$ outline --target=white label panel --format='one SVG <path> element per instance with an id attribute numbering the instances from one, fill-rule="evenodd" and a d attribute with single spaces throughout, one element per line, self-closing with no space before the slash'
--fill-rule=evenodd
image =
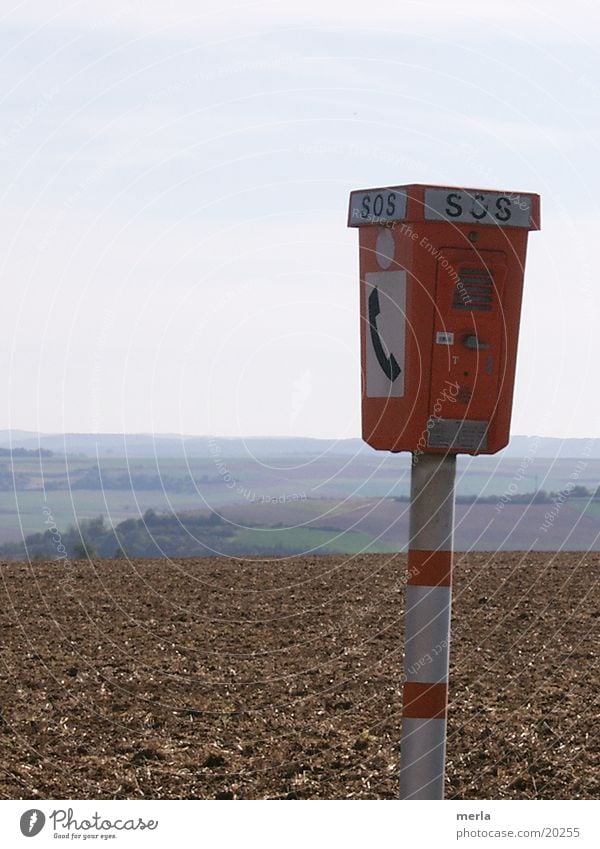
<path id="1" fill-rule="evenodd" d="M 351 193 L 348 220 L 348 226 L 357 227 L 372 224 L 382 224 L 402 220 L 406 217 L 406 189 L 397 187 L 390 188 L 380 188 L 369 190 L 355 191 Z"/>
<path id="2" fill-rule="evenodd" d="M 406 270 L 367 273 L 365 279 L 366 353 L 366 397 L 404 397 L 406 319 Z"/>
<path id="3" fill-rule="evenodd" d="M 447 447 L 485 450 L 487 443 L 487 434 L 488 422 L 462 419 L 447 419 L 431 418 L 432 426 L 428 428 L 428 447 Z"/>
<path id="4" fill-rule="evenodd" d="M 483 191 L 468 191 L 459 189 L 427 188 L 425 192 L 425 218 L 429 220 L 441 220 L 501 226 L 529 227 L 531 223 L 532 201 L 531 196 L 508 193 Z"/>

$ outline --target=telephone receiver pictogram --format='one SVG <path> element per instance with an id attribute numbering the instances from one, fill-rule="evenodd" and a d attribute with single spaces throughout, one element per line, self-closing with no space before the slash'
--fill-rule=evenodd
<path id="1" fill-rule="evenodd" d="M 374 288 L 368 298 L 368 317 L 372 344 L 379 364 L 383 371 L 392 383 L 401 374 L 401 369 L 394 355 L 387 356 L 381 340 L 377 326 L 377 317 L 381 312 L 379 300 L 379 293 L 377 288 Z"/>

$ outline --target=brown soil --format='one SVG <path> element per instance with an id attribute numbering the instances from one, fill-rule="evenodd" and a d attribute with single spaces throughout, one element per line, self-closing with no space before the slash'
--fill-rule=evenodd
<path id="1" fill-rule="evenodd" d="M 397 795 L 404 556 L 371 555 L 356 557 L 307 557 L 282 560 L 111 561 L 3 565 L 0 604 L 0 794 L 1 798 L 392 798 Z M 599 792 L 598 600 L 599 554 L 457 554 L 454 608 L 447 781 L 448 798 L 598 798 Z"/>

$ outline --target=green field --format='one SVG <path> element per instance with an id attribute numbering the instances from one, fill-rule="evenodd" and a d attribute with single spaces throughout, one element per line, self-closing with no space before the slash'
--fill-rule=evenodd
<path id="1" fill-rule="evenodd" d="M 409 456 L 374 452 L 355 456 L 282 455 L 263 460 L 223 456 L 186 459 L 179 457 L 69 457 L 61 456 L 0 458 L 0 543 L 21 540 L 23 536 L 43 530 L 48 511 L 60 530 L 103 514 L 109 525 L 141 517 L 149 508 L 161 513 L 210 510 L 231 517 L 244 528 L 236 535 L 236 546 L 254 548 L 275 546 L 293 550 L 351 552 L 392 550 L 402 537 L 394 531 L 394 517 L 407 508 L 386 506 L 395 498 L 408 495 L 410 470 Z M 575 484 L 594 492 L 600 480 L 600 460 L 526 458 L 458 458 L 457 496 L 511 497 L 540 490 L 557 492 Z M 591 522 L 600 519 L 600 502 L 570 499 L 569 512 Z M 362 516 L 361 505 L 368 499 L 373 504 Z"/>
<path id="2" fill-rule="evenodd" d="M 336 553 L 345 554 L 390 552 L 395 550 L 394 545 L 380 541 L 374 542 L 372 536 L 367 532 L 336 530 L 321 530 L 313 528 L 245 528 L 236 532 L 235 543 L 241 553 L 252 552 L 259 549 L 263 553 L 284 551 L 295 552 L 301 551 L 305 554 L 325 554 Z"/>

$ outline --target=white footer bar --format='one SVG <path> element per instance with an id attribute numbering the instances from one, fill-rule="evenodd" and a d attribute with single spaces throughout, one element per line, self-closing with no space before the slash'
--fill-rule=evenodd
<path id="1" fill-rule="evenodd" d="M 415 840 L 419 846 L 480 846 L 513 847 L 557 846 L 584 849 L 598 846 L 597 822 L 600 818 L 600 802 L 554 801 L 447 801 L 443 802 L 377 801 L 255 801 L 178 801 L 25 801 L 0 801 L 0 832 L 2 848 L 80 845 L 127 847 L 206 847 L 223 849 L 299 849 L 342 846 L 346 849 L 362 849 L 373 846 L 406 846 L 408 840 Z M 32 835 L 23 834 L 31 826 Z"/>

